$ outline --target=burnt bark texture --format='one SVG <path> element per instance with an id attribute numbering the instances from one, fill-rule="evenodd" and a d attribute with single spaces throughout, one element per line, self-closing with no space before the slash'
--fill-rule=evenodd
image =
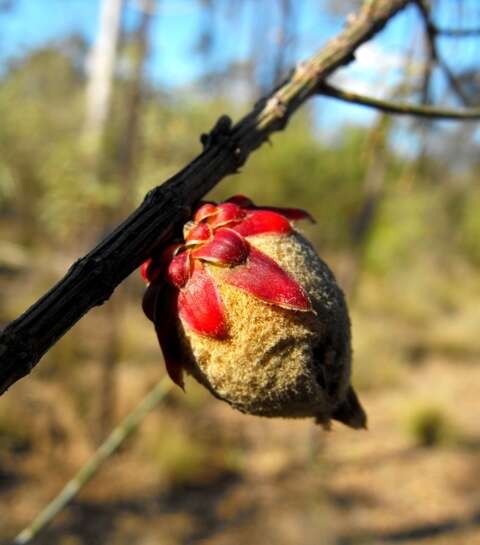
<path id="1" fill-rule="evenodd" d="M 354 60 L 355 50 L 381 30 L 394 15 L 413 0 L 367 0 L 356 15 L 351 16 L 344 30 L 307 61 L 300 63 L 287 79 L 267 96 L 257 102 L 251 111 L 234 126 L 228 116 L 222 116 L 211 131 L 201 137 L 204 148 L 202 153 L 173 177 L 150 191 L 140 206 L 97 246 L 73 264 L 65 276 L 22 315 L 8 325 L 0 334 L 0 393 L 4 392 L 14 383 L 29 373 L 53 344 L 93 307 L 106 301 L 117 286 L 147 258 L 157 246 L 167 244 L 181 224 L 185 222 L 198 201 L 222 179 L 238 171 L 250 154 L 264 143 L 273 132 L 284 129 L 291 115 L 309 98 L 317 94 L 319 87 L 337 68 Z"/>

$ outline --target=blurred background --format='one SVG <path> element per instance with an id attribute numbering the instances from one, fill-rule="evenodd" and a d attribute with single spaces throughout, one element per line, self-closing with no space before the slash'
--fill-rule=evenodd
<path id="1" fill-rule="evenodd" d="M 480 544 L 480 433 L 478 395 L 480 388 L 480 250 L 479 123 L 439 122 L 401 118 L 319 97 L 303 107 L 286 129 L 251 157 L 241 174 L 222 182 L 210 197 L 218 200 L 239 192 L 248 195 L 258 204 L 307 208 L 318 222 L 303 228 L 335 272 L 348 298 L 353 323 L 354 383 L 369 414 L 369 432 L 355 432 L 338 425 L 328 434 L 307 421 L 268 420 L 238 414 L 188 380 L 186 396 L 177 388 L 35 543 L 64 545 L 187 544 L 231 545 L 242 543 L 341 545 L 397 543 Z M 340 31 L 347 15 L 361 4 L 357 0 L 1 0 L 0 5 L 0 327 L 16 317 L 64 274 L 72 262 L 94 245 L 154 188 L 200 152 L 199 138 L 223 112 L 237 119 L 299 62 Z M 32 376 L 18 383 L 0 401 L 0 541 L 7 543 L 55 495 L 117 423 L 165 373 L 155 334 L 140 307 L 144 284 L 133 274 L 104 306 L 93 310 L 49 352 Z M 337 72 L 332 80 L 343 88 L 397 101 L 420 101 L 456 107 L 480 105 L 480 5 L 477 0 L 436 0 L 432 16 L 438 28 L 436 65 L 417 9 L 407 8 L 374 40 L 359 49 L 356 62 Z"/>

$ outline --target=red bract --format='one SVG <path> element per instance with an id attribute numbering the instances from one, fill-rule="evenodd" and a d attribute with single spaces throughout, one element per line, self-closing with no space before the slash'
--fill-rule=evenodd
<path id="1" fill-rule="evenodd" d="M 221 281 L 244 291 L 266 303 L 299 312 L 312 310 L 310 301 L 302 286 L 271 258 L 255 247 L 255 241 L 248 238 L 259 235 L 290 235 L 293 231 L 290 221 L 313 218 L 306 212 L 298 209 L 287 209 L 255 206 L 251 200 L 239 194 L 220 204 L 204 203 L 195 212 L 193 221 L 187 223 L 184 228 L 184 243 L 172 245 L 148 260 L 141 266 L 141 274 L 149 286 L 144 297 L 143 308 L 148 318 L 154 322 L 169 374 L 176 384 L 183 386 L 182 365 L 179 356 L 177 318 L 181 320 L 183 327 L 200 335 L 222 340 L 228 337 L 229 326 L 223 303 L 215 280 L 208 270 L 208 265 L 225 269 Z"/>

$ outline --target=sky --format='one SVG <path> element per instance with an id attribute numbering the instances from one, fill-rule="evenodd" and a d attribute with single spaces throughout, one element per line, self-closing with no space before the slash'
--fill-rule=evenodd
<path id="1" fill-rule="evenodd" d="M 0 62 L 22 54 L 45 43 L 76 33 L 81 34 L 89 43 L 93 42 L 98 28 L 100 0 L 14 0 L 14 8 L 0 18 Z M 402 79 L 405 65 L 405 55 L 411 55 L 414 67 L 419 66 L 422 37 L 419 17 L 415 9 L 411 7 L 394 19 L 376 39 L 358 50 L 356 62 L 336 73 L 334 82 L 345 88 L 379 97 L 387 96 Z M 153 22 L 151 36 L 152 42 L 147 71 L 151 80 L 160 87 L 169 90 L 190 85 L 202 75 L 203 65 L 194 50 L 201 10 L 198 0 L 159 0 L 157 14 Z M 221 42 L 215 58 L 216 68 L 220 67 L 233 58 L 241 60 L 248 56 L 249 49 L 246 24 L 247 17 L 266 16 L 266 13 L 255 13 L 255 0 L 246 0 L 238 3 L 246 6 L 242 16 L 228 0 L 216 0 L 223 7 L 216 22 Z M 320 0 L 298 0 L 302 8 L 299 12 L 299 33 L 302 37 L 295 54 L 298 61 L 306 58 L 339 32 L 345 19 L 325 11 Z M 316 101 L 315 115 L 322 131 L 328 131 L 344 122 L 368 124 L 375 118 L 375 112 L 362 107 L 345 105 L 329 98 Z M 125 16 L 126 27 L 132 24 L 136 15 L 135 0 L 128 0 Z M 462 62 L 469 57 L 465 54 L 460 55 L 447 44 L 440 44 L 447 55 L 451 53 Z M 439 10 L 439 24 L 447 25 L 452 12 Z M 441 100 L 442 80 L 435 82 L 435 92 Z M 474 5 L 478 0 L 466 0 L 466 6 Z M 471 44 L 467 41 L 463 45 L 466 53 Z M 273 10 L 276 2 L 270 0 Z M 417 50 L 416 57 L 412 54 L 413 50 Z"/>
<path id="2" fill-rule="evenodd" d="M 100 2 L 95 0 L 27 0 L 16 0 L 16 7 L 3 18 L 0 42 L 0 52 L 3 57 L 20 54 L 49 40 L 59 38 L 77 31 L 90 41 L 94 39 L 97 28 Z M 201 10 L 197 0 L 160 0 L 156 18 L 153 24 L 150 72 L 155 80 L 167 86 L 183 85 L 200 75 L 200 68 L 191 55 Z M 307 55 L 314 39 L 314 48 L 318 47 L 322 35 L 330 35 L 340 28 L 340 22 L 331 17 L 311 16 L 318 15 L 314 0 L 301 0 L 307 7 L 303 12 L 300 28 L 303 39 L 302 53 Z M 230 33 L 224 39 L 224 54 L 225 60 L 234 52 L 237 57 L 247 56 L 248 52 L 244 29 L 237 27 L 238 34 L 233 37 L 224 20 L 225 31 Z M 126 18 L 126 26 L 135 16 L 135 4 L 131 1 L 127 3 Z M 220 18 L 226 18 L 242 20 L 241 14 L 226 9 Z M 246 4 L 252 8 L 256 0 L 247 0 Z M 228 6 L 228 2 L 224 0 L 221 4 Z M 218 21 L 219 29 L 223 21 Z"/>

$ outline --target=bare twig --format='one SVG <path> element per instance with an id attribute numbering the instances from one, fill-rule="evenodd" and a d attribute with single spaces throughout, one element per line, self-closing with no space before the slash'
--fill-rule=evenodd
<path id="1" fill-rule="evenodd" d="M 443 37 L 456 38 L 460 38 L 475 37 L 480 35 L 480 28 L 464 29 L 455 29 L 436 27 L 436 34 Z"/>
<path id="2" fill-rule="evenodd" d="M 394 15 L 413 0 L 368 0 L 355 17 L 350 17 L 348 26 L 315 55 L 300 65 L 282 85 L 256 104 L 252 111 L 232 127 L 230 118 L 222 116 L 210 134 L 203 137 L 204 151 L 182 170 L 163 184 L 149 192 L 140 207 L 135 211 L 94 249 L 74 264 L 63 279 L 21 316 L 9 324 L 0 335 L 0 393 L 31 371 L 48 349 L 90 309 L 108 299 L 115 288 L 146 259 L 156 246 L 164 244 L 172 238 L 176 230 L 188 217 L 193 206 L 224 177 L 238 171 L 250 154 L 267 140 L 270 134 L 283 129 L 291 116 L 305 101 L 315 94 L 319 85 L 339 67 L 353 60 L 356 49 L 380 31 Z"/>
<path id="3" fill-rule="evenodd" d="M 143 420 L 165 397 L 170 390 L 172 383 L 166 376 L 148 393 L 134 410 L 128 414 L 120 424 L 113 430 L 105 441 L 100 446 L 95 453 L 70 481 L 69 480 L 61 491 L 37 516 L 28 527 L 18 534 L 12 545 L 25 545 L 31 542 L 79 492 L 95 475 L 103 463 L 115 453 L 123 442 L 135 431 Z"/>
<path id="4" fill-rule="evenodd" d="M 325 83 L 319 87 L 319 93 L 326 96 L 335 98 L 342 101 L 364 106 L 389 113 L 401 115 L 409 115 L 431 119 L 473 121 L 480 119 L 480 108 L 472 108 L 460 110 L 436 107 L 425 105 L 418 105 L 401 103 L 379 99 L 355 93 L 356 92 L 346 91 Z"/>
<path id="5" fill-rule="evenodd" d="M 426 38 L 427 57 L 424 68 L 421 97 L 421 102 L 427 105 L 430 101 L 430 85 L 434 66 L 437 61 L 437 52 L 435 38 L 435 29 L 432 24 L 429 14 L 429 6 L 422 0 L 414 0 L 421 14 L 426 30 L 425 34 Z"/>
<path id="6" fill-rule="evenodd" d="M 450 87 L 465 106 L 470 104 L 469 98 L 464 91 L 460 83 L 448 65 L 443 59 L 439 53 L 436 41 L 437 36 L 439 32 L 431 17 L 430 2 L 427 0 L 415 0 L 421 16 L 424 22 L 428 49 L 428 58 L 425 70 L 423 88 L 423 102 L 429 102 L 429 88 L 433 67 L 435 63 L 439 66 L 444 73 Z"/>

